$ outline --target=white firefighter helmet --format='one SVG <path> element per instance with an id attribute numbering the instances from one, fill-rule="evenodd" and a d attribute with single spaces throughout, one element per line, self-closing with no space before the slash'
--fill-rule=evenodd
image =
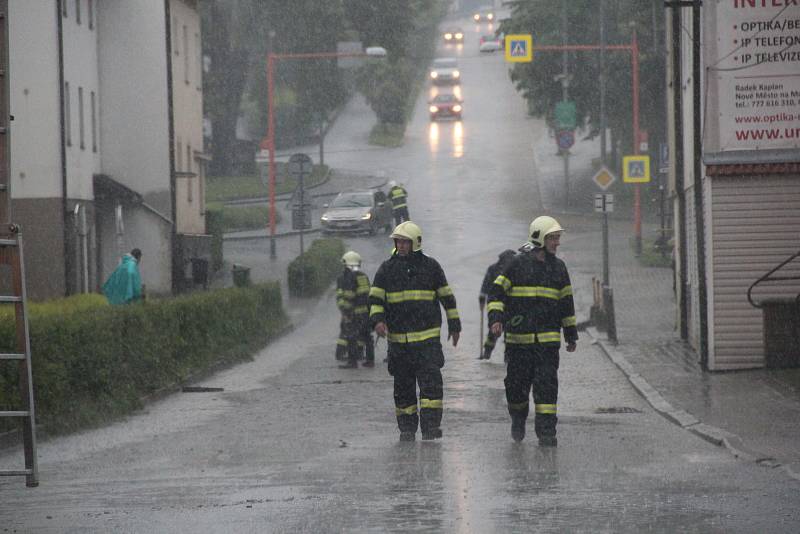
<path id="1" fill-rule="evenodd" d="M 544 247 L 545 237 L 550 234 L 563 231 L 563 229 L 557 221 L 553 217 L 547 216 L 541 216 L 534 219 L 530 225 L 529 230 L 529 237 L 532 244 L 536 247 L 540 248 Z"/>
<path id="2" fill-rule="evenodd" d="M 398 183 L 394 180 L 390 180 L 387 185 L 390 189 L 396 186 L 397 184 Z"/>
<path id="3" fill-rule="evenodd" d="M 396 226 L 390 237 L 393 239 L 407 239 L 412 241 L 412 251 L 415 252 L 421 250 L 422 236 L 422 232 L 419 226 L 411 221 L 405 221 Z"/>
<path id="4" fill-rule="evenodd" d="M 342 256 L 341 260 L 344 265 L 348 268 L 352 270 L 356 270 L 360 268 L 362 261 L 361 256 L 356 252 L 351 250 L 347 252 Z"/>

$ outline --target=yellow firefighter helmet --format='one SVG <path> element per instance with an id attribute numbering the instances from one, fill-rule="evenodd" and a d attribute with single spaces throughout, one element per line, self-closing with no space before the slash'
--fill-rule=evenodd
<path id="1" fill-rule="evenodd" d="M 530 225 L 529 232 L 529 237 L 532 244 L 536 247 L 543 248 L 545 237 L 550 234 L 563 231 L 563 229 L 560 225 L 557 220 L 549 216 L 541 216 L 534 219 Z"/>
<path id="2" fill-rule="evenodd" d="M 422 236 L 422 232 L 419 226 L 411 221 L 405 221 L 396 226 L 390 237 L 393 239 L 409 239 L 412 243 L 412 250 L 415 252 L 421 250 Z"/>

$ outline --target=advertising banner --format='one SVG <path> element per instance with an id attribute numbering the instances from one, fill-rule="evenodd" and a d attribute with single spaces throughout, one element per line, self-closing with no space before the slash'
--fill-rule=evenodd
<path id="1" fill-rule="evenodd" d="M 800 0 L 706 0 L 705 4 L 703 46 L 707 89 L 703 90 L 706 101 L 704 149 L 704 163 L 752 163 L 800 161 Z"/>

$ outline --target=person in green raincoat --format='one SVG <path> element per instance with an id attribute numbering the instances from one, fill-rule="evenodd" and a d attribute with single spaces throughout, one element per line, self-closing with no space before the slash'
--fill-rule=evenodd
<path id="1" fill-rule="evenodd" d="M 119 265 L 114 271 L 102 287 L 102 291 L 112 305 L 126 304 L 138 301 L 143 299 L 141 278 L 139 270 L 139 264 L 142 254 L 140 249 L 134 248 L 130 253 L 123 256 Z"/>

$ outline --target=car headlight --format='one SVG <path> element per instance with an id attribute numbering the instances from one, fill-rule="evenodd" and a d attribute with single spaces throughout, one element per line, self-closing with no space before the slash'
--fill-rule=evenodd
<path id="1" fill-rule="evenodd" d="M 453 34 L 449 33 L 446 33 L 444 36 L 445 40 L 451 40 L 453 38 Z"/>
<path id="2" fill-rule="evenodd" d="M 323 214 L 320 218 L 321 221 L 326 222 L 329 220 L 329 216 L 327 214 Z"/>
<path id="3" fill-rule="evenodd" d="M 474 16 L 473 14 L 473 18 L 476 22 L 480 20 L 480 16 L 479 14 L 475 14 Z"/>
<path id="4" fill-rule="evenodd" d="M 462 110 L 462 106 L 460 105 L 456 105 L 453 107 L 453 111 L 456 112 L 460 112 Z"/>
<path id="5" fill-rule="evenodd" d="M 363 220 L 367 220 L 371 219 L 372 215 L 372 213 L 370 212 L 368 212 L 363 215 L 362 215 L 361 219 Z"/>
<path id="6" fill-rule="evenodd" d="M 430 76 L 432 79 L 436 79 L 438 77 L 438 73 L 436 71 L 432 71 L 430 74 Z"/>
<path id="7" fill-rule="evenodd" d="M 454 70 L 456 71 L 453 71 L 453 77 L 455 78 L 459 78 L 460 76 L 460 72 L 458 70 Z"/>
<path id="8" fill-rule="evenodd" d="M 456 39 L 463 39 L 463 33 L 456 33 L 455 36 Z"/>
<path id="9" fill-rule="evenodd" d="M 490 13 L 490 14 L 487 15 L 487 19 L 489 20 L 493 20 L 494 19 L 494 15 Z"/>
<path id="10" fill-rule="evenodd" d="M 429 107 L 429 111 L 430 113 L 434 113 L 438 112 L 438 107 L 433 105 Z"/>

